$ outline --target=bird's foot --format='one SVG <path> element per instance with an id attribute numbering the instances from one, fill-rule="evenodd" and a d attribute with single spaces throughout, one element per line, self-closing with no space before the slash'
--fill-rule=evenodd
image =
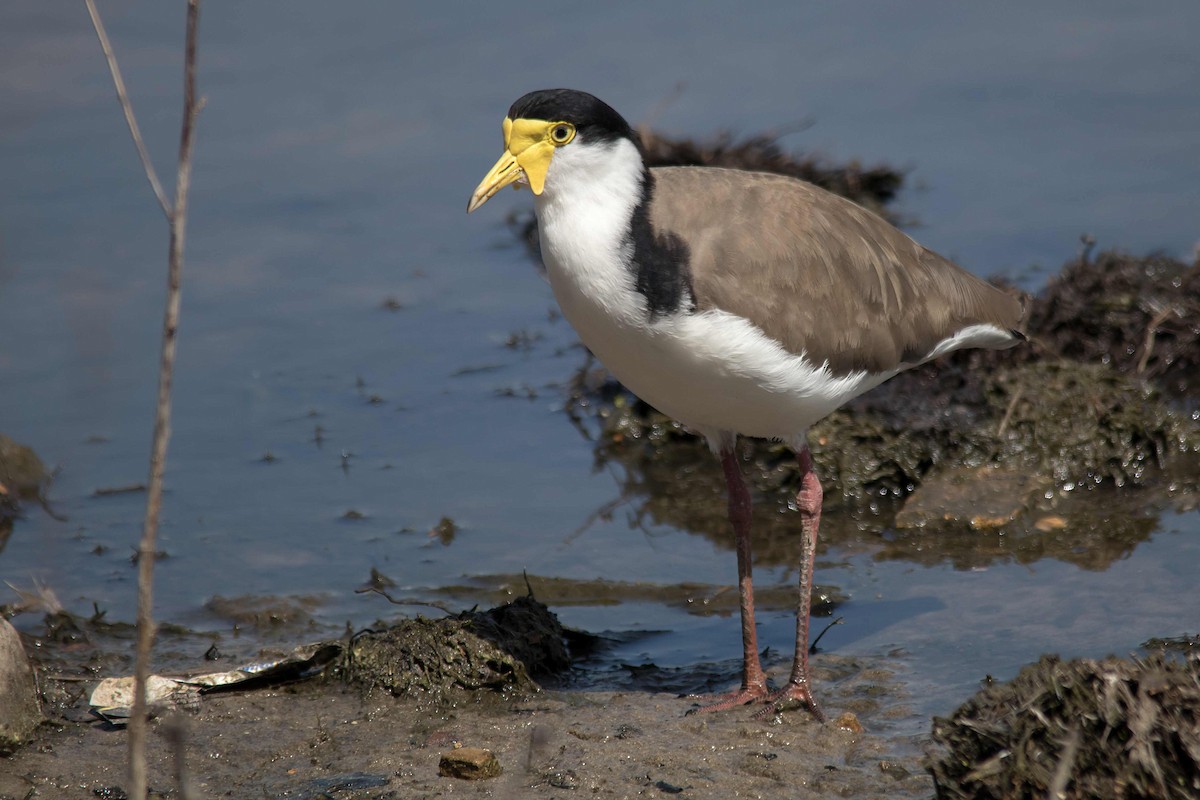
<path id="1" fill-rule="evenodd" d="M 798 706 L 806 708 L 818 722 L 823 723 L 827 721 L 824 713 L 821 709 L 812 693 L 808 682 L 789 681 L 786 686 L 769 694 L 763 698 L 764 707 L 755 713 L 755 718 L 764 718 Z"/>
<path id="2" fill-rule="evenodd" d="M 767 686 L 763 683 L 744 687 L 730 692 L 711 695 L 697 695 L 698 705 L 685 713 L 688 715 L 723 711 L 759 702 L 767 702 L 769 694 Z"/>

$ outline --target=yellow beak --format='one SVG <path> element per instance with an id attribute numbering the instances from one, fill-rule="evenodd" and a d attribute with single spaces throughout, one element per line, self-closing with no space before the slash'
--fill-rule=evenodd
<path id="1" fill-rule="evenodd" d="M 506 186 L 511 184 L 523 177 L 523 172 L 515 156 L 506 149 L 501 157 L 475 189 L 467 208 L 467 213 L 471 213 Z"/>
<path id="2" fill-rule="evenodd" d="M 502 122 L 506 150 L 476 188 L 468 204 L 467 213 L 474 211 L 506 186 L 521 181 L 529 186 L 535 195 L 540 195 L 544 188 L 546 176 L 555 146 L 549 135 L 549 131 L 556 123 L 542 120 L 520 119 L 514 120 L 507 118 Z"/>

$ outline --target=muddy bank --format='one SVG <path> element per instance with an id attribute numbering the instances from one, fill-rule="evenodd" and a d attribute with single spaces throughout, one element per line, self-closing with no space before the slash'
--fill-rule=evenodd
<path id="1" fill-rule="evenodd" d="M 817 724 L 808 714 L 792 712 L 756 720 L 753 708 L 717 715 L 687 716 L 696 699 L 654 690 L 650 665 L 643 666 L 647 681 L 631 692 L 542 690 L 526 676 L 559 673 L 568 666 L 545 658 L 565 652 L 566 642 L 549 612 L 526 599 L 485 612 L 466 612 L 439 620 L 408 620 L 362 633 L 345 641 L 345 654 L 316 678 L 268 688 L 195 694 L 172 710 L 163 707 L 151 725 L 151 784 L 158 796 L 179 796 L 173 741 L 183 741 L 185 779 L 204 796 L 325 798 L 560 797 L 577 789 L 598 797 L 768 797 L 805 787 L 816 796 L 928 797 L 932 784 L 922 768 L 920 743 L 896 730 L 910 729 L 914 712 L 906 705 L 899 657 L 853 658 L 818 653 L 813 666 L 827 703 L 844 715 L 841 723 Z M 127 632 L 96 620 L 76 619 L 67 638 L 62 619 L 54 619 L 33 643 L 40 657 L 40 685 L 56 687 L 43 698 L 48 719 L 35 742 L 0 763 L 0 798 L 64 798 L 121 797 L 125 778 L 125 730 L 88 714 L 86 697 L 98 678 L 129 668 L 129 650 L 113 651 Z M 485 780 L 467 781 L 441 775 L 444 756 L 458 747 L 486 749 L 494 755 L 501 773 Z M 205 639 L 177 630 L 166 632 L 160 652 L 198 651 Z M 522 649 L 531 662 L 512 672 L 480 665 L 511 649 Z M 724 689 L 738 668 L 734 661 L 713 667 L 711 689 Z M 765 661 L 771 680 L 784 681 L 789 659 L 769 652 Z M 556 639 L 531 652 L 532 630 Z M 392 680 L 403 671 L 408 684 Z"/>
<path id="2" fill-rule="evenodd" d="M 435 620 L 405 620 L 326 645 L 343 649 L 317 676 L 264 687 L 260 681 L 203 693 L 159 710 L 150 727 L 151 796 L 176 797 L 184 781 L 203 797 L 374 798 L 482 797 L 551 798 L 582 791 L 597 797 L 658 797 L 665 794 L 701 798 L 804 796 L 875 798 L 999 798 L 1060 792 L 1063 797 L 1122 796 L 1184 798 L 1200 791 L 1200 665 L 1191 640 L 1161 643 L 1185 656 L 1065 661 L 1047 656 L 1009 682 L 987 686 L 947 717 L 934 720 L 932 737 L 908 735 L 915 714 L 906 701 L 903 653 L 861 659 L 818 652 L 812 663 L 825 705 L 841 715 L 824 726 L 798 710 L 757 718 L 754 707 L 713 715 L 688 715 L 697 698 L 654 689 L 653 676 L 630 692 L 541 689 L 528 675 L 551 677 L 570 666 L 546 660 L 566 652 L 567 641 L 549 610 L 527 597 L 512 604 Z M 120 798 L 125 784 L 126 729 L 88 714 L 86 697 L 98 677 L 129 666 L 129 653 L 110 649 L 127 632 L 94 620 L 75 619 L 68 638 L 62 618 L 51 618 L 37 642 L 40 682 L 47 719 L 33 743 L 0 761 L 0 798 Z M 195 647 L 204 640 L 179 629 L 167 632 L 165 649 Z M 785 680 L 789 659 L 767 652 L 767 673 L 775 683 Z M 724 689 L 738 666 L 731 661 L 714 670 L 715 685 L 691 689 Z M 512 657 L 512 648 L 531 660 L 507 672 L 484 662 Z M 555 641 L 533 642 L 539 631 Z"/>
<path id="3" fill-rule="evenodd" d="M 870 798 L 929 797 L 932 786 L 910 744 L 878 733 L 854 733 L 794 715 L 769 724 L 733 715 L 685 718 L 689 701 L 662 694 L 544 692 L 502 704 L 482 702 L 431 714 L 414 700 L 352 691 L 339 684 L 304 684 L 240 696 L 215 696 L 182 718 L 188 775 L 203 797 L 354 798 L 429 798 L 433 797 L 558 798 L 580 794 L 597 797 L 775 797 L 805 788 L 815 796 Z M 21 752 L 0 767 L 0 797 L 69 800 L 120 797 L 125 780 L 125 732 L 73 723 L 48 732 L 38 745 Z M 439 776 L 439 761 L 458 744 L 492 751 L 502 774 L 487 781 L 466 781 Z M 178 718 L 152 722 L 150 785 L 158 797 L 177 797 L 172 753 L 163 734 L 180 726 Z"/>

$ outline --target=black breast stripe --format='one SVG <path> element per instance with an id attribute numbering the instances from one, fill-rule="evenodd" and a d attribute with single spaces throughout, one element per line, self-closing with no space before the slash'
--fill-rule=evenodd
<path id="1" fill-rule="evenodd" d="M 689 313 L 695 310 L 689 263 L 690 251 L 685 241 L 674 232 L 656 232 L 651 223 L 649 213 L 651 197 L 654 190 L 654 179 L 648 170 L 644 174 L 642 195 L 633 213 L 629 235 L 630 250 L 632 254 L 636 290 L 646 298 L 649 315 L 652 320 L 664 315 L 685 311 Z"/>

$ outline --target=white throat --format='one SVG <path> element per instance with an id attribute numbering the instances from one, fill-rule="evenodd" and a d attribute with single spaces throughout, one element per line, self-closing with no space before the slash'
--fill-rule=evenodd
<path id="1" fill-rule="evenodd" d="M 601 311 L 623 324 L 637 324 L 644 319 L 644 299 L 634 290 L 635 278 L 628 264 L 632 253 L 629 232 L 633 213 L 642 195 L 642 182 L 645 169 L 637 147 L 626 139 L 594 144 L 578 142 L 555 151 L 547 174 L 543 193 L 535 198 L 542 254 L 555 295 L 567 316 L 589 345 L 587 323 L 578 317 L 589 311 Z M 581 309 L 581 304 L 600 308 Z"/>

